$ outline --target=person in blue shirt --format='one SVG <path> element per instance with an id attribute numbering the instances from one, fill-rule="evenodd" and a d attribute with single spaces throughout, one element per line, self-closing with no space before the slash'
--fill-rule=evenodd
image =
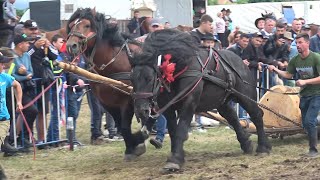
<path id="1" fill-rule="evenodd" d="M 10 114 L 9 114 L 6 102 L 6 92 L 7 88 L 11 87 L 15 88 L 14 89 L 16 100 L 17 107 L 19 111 L 19 109 L 23 109 L 22 102 L 22 90 L 20 84 L 11 76 L 6 73 L 4 68 L 5 68 L 7 63 L 10 63 L 11 59 L 3 55 L 2 50 L 0 50 L 0 125 L 5 127 L 9 129 L 10 118 Z M 1 144 L 1 151 L 4 152 L 4 156 L 13 155 L 17 153 L 18 151 L 16 148 L 9 143 L 9 133 L 5 131 L 0 131 L 5 133 L 7 134 L 0 134 L 0 138 L 4 137 L 5 136 L 4 140 Z"/>

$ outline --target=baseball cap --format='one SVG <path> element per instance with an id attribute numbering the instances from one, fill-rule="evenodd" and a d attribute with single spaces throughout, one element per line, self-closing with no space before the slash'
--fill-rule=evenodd
<path id="1" fill-rule="evenodd" d="M 252 37 L 259 37 L 263 38 L 264 37 L 262 33 L 261 32 L 257 32 L 253 34 Z"/>
<path id="2" fill-rule="evenodd" d="M 310 30 L 311 29 L 309 25 L 306 24 L 302 26 L 302 30 Z"/>
<path id="3" fill-rule="evenodd" d="M 160 19 L 157 18 L 153 18 L 150 22 L 151 27 L 154 26 L 160 26 L 162 24 Z"/>
<path id="4" fill-rule="evenodd" d="M 279 18 L 277 21 L 277 23 L 284 24 L 288 24 L 288 22 L 286 18 L 282 17 L 283 18 Z"/>
<path id="5" fill-rule="evenodd" d="M 207 35 L 209 34 L 206 35 L 201 38 L 201 40 L 205 40 L 218 41 L 218 40 L 215 36 L 211 35 Z"/>
<path id="6" fill-rule="evenodd" d="M 14 34 L 23 34 L 23 32 L 24 24 L 17 24 L 14 29 Z"/>
<path id="7" fill-rule="evenodd" d="M 13 51 L 13 49 L 6 47 L 2 47 L 0 48 L 0 52 L 4 57 L 11 58 L 15 58 L 19 56 Z"/>
<path id="8" fill-rule="evenodd" d="M 35 39 L 30 37 L 29 37 L 25 34 L 20 34 L 22 35 L 17 34 L 19 35 L 15 35 L 14 38 L 14 44 L 16 45 L 22 42 L 25 42 L 32 41 Z"/>
<path id="9" fill-rule="evenodd" d="M 24 28 L 33 29 L 37 29 L 38 27 L 37 23 L 35 21 L 31 20 L 27 20 L 26 22 L 25 20 L 24 27 Z"/>
<path id="10" fill-rule="evenodd" d="M 11 61 L 11 59 L 18 57 L 15 52 L 11 49 L 7 47 L 1 47 L 0 50 L 0 63 L 7 63 Z"/>

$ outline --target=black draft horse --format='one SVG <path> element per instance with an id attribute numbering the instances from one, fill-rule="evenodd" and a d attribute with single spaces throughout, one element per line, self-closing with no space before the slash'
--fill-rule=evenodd
<path id="1" fill-rule="evenodd" d="M 95 9 L 86 8 L 84 9 L 77 9 L 68 21 L 67 28 L 68 37 L 67 44 L 67 49 L 70 54 L 77 55 L 82 54 L 86 56 L 87 63 L 91 66 L 91 71 L 103 76 L 118 80 L 130 85 L 130 78 L 131 66 L 128 57 L 131 51 L 139 51 L 140 48 L 137 44 L 127 43 L 115 24 L 109 23 L 106 19 L 104 14 L 96 12 Z M 147 138 L 140 131 L 134 134 L 131 131 L 131 126 L 133 114 L 133 103 L 130 94 L 125 94 L 120 90 L 115 89 L 108 85 L 97 83 L 91 81 L 90 83 L 92 91 L 105 108 L 114 118 L 120 129 L 126 145 L 125 156 L 125 160 L 131 160 L 145 152 L 144 140 Z"/>
<path id="2" fill-rule="evenodd" d="M 169 29 L 154 32 L 148 36 L 143 46 L 142 53 L 134 55 L 132 62 L 133 69 L 131 80 L 133 84 L 135 113 L 137 117 L 141 119 L 145 125 L 148 121 L 148 117 L 153 113 L 152 109 L 157 109 L 155 103 L 161 108 L 170 102 L 173 104 L 163 113 L 167 119 L 169 133 L 171 140 L 171 154 L 163 169 L 173 171 L 179 170 L 184 162 L 184 156 L 183 144 L 188 138 L 188 131 L 193 115 L 198 112 L 203 112 L 214 109 L 218 109 L 219 113 L 223 116 L 234 129 L 237 135 L 237 138 L 244 153 L 252 153 L 253 149 L 248 133 L 244 131 L 240 125 L 239 120 L 235 111 L 230 104 L 231 99 L 237 101 L 249 114 L 257 129 L 258 139 L 257 153 L 269 153 L 271 147 L 265 134 L 263 127 L 263 112 L 258 106 L 256 102 L 247 98 L 256 99 L 256 89 L 247 83 L 255 84 L 252 76 L 249 70 L 238 56 L 231 52 L 226 50 L 219 51 L 220 57 L 219 63 L 213 60 L 208 62 L 207 68 L 203 68 L 206 63 L 202 62 L 200 64 L 201 59 L 209 60 L 208 50 L 202 50 L 195 46 L 189 33 Z M 214 83 L 202 77 L 204 72 L 208 72 L 213 77 L 219 78 L 222 82 Z M 170 92 L 161 87 L 164 80 L 171 80 L 175 78 L 170 85 Z M 171 62 L 175 64 L 173 76 L 169 79 L 170 73 L 166 70 Z M 161 58 L 162 63 L 159 62 L 159 55 L 165 55 L 170 53 L 171 57 Z M 165 60 L 168 66 L 159 70 L 159 65 L 163 65 Z M 219 83 L 228 85 L 230 87 L 222 87 Z M 183 73 L 179 76 L 175 77 L 177 73 Z M 172 99 L 178 99 L 172 103 Z"/>

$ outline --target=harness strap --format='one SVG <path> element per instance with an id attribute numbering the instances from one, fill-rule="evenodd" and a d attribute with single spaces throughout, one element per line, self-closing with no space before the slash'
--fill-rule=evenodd
<path id="1" fill-rule="evenodd" d="M 123 49 L 126 45 L 128 40 L 127 39 L 123 45 L 122 45 L 120 49 L 114 57 L 106 64 L 102 64 L 100 68 L 97 68 L 101 71 L 104 70 L 104 69 L 115 61 Z"/>
<path id="2" fill-rule="evenodd" d="M 118 72 L 120 73 L 115 73 L 108 75 L 109 78 L 117 80 L 130 80 L 130 78 L 131 72 Z"/>

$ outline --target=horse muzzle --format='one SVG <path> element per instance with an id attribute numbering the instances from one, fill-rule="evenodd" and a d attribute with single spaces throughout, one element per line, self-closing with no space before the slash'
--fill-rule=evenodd
<path id="1" fill-rule="evenodd" d="M 140 103 L 135 103 L 135 107 L 134 111 L 136 116 L 139 120 L 141 120 L 142 125 L 145 125 L 147 121 L 148 120 L 151 113 L 151 108 L 149 103 L 145 103 L 139 104 Z"/>
<path id="2" fill-rule="evenodd" d="M 74 42 L 72 43 L 67 43 L 67 49 L 68 53 L 75 55 L 79 54 L 80 50 L 80 45 L 78 43 Z"/>

